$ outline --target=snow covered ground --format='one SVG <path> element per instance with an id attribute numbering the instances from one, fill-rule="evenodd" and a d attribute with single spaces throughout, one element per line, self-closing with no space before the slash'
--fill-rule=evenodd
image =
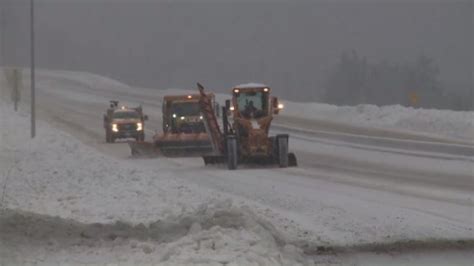
<path id="1" fill-rule="evenodd" d="M 125 161 L 107 157 L 84 145 L 70 135 L 56 130 L 43 123 L 39 123 L 40 136 L 33 140 L 28 139 L 28 120 L 26 116 L 13 113 L 8 105 L 2 104 L 0 110 L 2 124 L 0 152 L 0 162 L 2 190 L 0 220 L 0 263 L 22 263 L 39 259 L 40 265 L 52 265 L 58 263 L 105 263 L 111 259 L 107 254 L 113 249 L 113 261 L 121 263 L 141 263 L 160 262 L 166 265 L 188 264 L 215 265 L 297 265 L 306 262 L 300 249 L 286 244 L 284 239 L 270 223 L 263 220 L 242 204 L 234 204 L 231 198 L 223 197 L 220 193 L 190 184 L 176 178 L 168 163 L 158 161 L 160 172 L 146 170 L 134 164 L 133 160 Z"/>
<path id="2" fill-rule="evenodd" d="M 314 136 L 292 132 L 291 144 L 301 163 L 297 169 L 255 169 L 251 167 L 232 172 L 220 168 L 204 167 L 200 159 L 188 158 L 184 159 L 164 158 L 153 160 L 128 159 L 126 143 L 104 144 L 101 123 L 101 115 L 109 99 L 118 99 L 132 103 L 143 103 L 150 117 L 149 126 L 159 128 L 160 99 L 164 93 L 177 90 L 160 91 L 129 87 L 116 81 L 90 74 L 61 71 L 40 71 L 38 79 L 39 118 L 49 123 L 39 121 L 37 139 L 29 140 L 29 120 L 26 112 L 14 113 L 11 105 L 0 101 L 0 180 L 1 190 L 0 237 L 0 264 L 72 265 L 116 263 L 120 265 L 154 264 L 251 265 L 413 265 L 427 264 L 434 265 L 471 265 L 473 242 L 473 165 L 469 147 L 448 146 L 450 153 L 442 147 L 438 153 L 378 146 L 373 143 L 349 143 L 350 139 L 340 140 L 320 139 Z"/>
<path id="3" fill-rule="evenodd" d="M 369 105 L 365 104 L 356 106 L 339 106 L 320 103 L 304 103 L 286 102 L 285 115 L 298 118 L 315 119 L 329 121 L 357 126 L 396 130 L 397 131 L 439 136 L 467 141 L 474 144 L 474 111 L 458 111 L 427 109 L 406 107 L 398 105 L 382 106 Z"/>

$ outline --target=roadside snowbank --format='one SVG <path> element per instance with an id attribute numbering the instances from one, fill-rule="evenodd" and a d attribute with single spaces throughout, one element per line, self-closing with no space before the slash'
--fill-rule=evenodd
<path id="1" fill-rule="evenodd" d="M 311 265 L 296 246 L 283 244 L 278 234 L 271 224 L 261 221 L 248 209 L 234 207 L 229 201 L 202 206 L 192 213 L 171 216 L 146 225 L 142 224 L 132 225 L 121 222 L 106 224 L 97 223 L 87 224 L 61 218 L 9 210 L 0 211 L 0 240 L 5 243 L 14 239 L 14 244 L 0 245 L 0 254 L 7 253 L 0 258 L 0 262 L 39 261 L 39 265 L 50 265 L 60 263 L 86 264 L 112 262 L 127 265 L 150 263 L 154 265 Z"/>
<path id="2" fill-rule="evenodd" d="M 286 116 L 309 119 L 331 121 L 331 122 L 348 124 L 360 127 L 370 127 L 395 130 L 400 131 L 407 131 L 431 135 L 435 135 L 474 142 L 474 112 L 427 109 L 417 109 L 410 107 L 404 107 L 399 105 L 381 106 L 369 105 L 347 106 L 339 106 L 320 103 L 304 103 L 286 102 L 282 115 Z"/>
<path id="3" fill-rule="evenodd" d="M 159 172 L 142 169 L 131 161 L 108 157 L 81 143 L 73 137 L 39 122 L 37 131 L 42 133 L 33 140 L 28 139 L 29 117 L 11 111 L 10 106 L 0 102 L 0 119 L 2 123 L 0 143 L 0 182 L 2 190 L 0 206 L 0 264 L 22 263 L 32 261 L 45 265 L 64 263 L 82 264 L 99 263 L 161 263 L 165 265 L 282 265 L 307 265 L 300 249 L 286 244 L 272 224 L 259 218 L 247 207 L 233 204 L 231 200 L 216 192 L 180 181 L 165 161 L 157 161 L 163 170 Z"/>

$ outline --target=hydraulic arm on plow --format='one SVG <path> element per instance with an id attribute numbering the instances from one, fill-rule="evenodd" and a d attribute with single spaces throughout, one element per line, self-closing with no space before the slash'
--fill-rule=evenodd
<path id="1" fill-rule="evenodd" d="M 282 168 L 290 166 L 297 166 L 296 156 L 292 153 L 288 153 L 288 143 L 289 137 L 286 133 L 274 136 L 269 136 L 269 131 L 273 115 L 278 114 L 283 107 L 276 97 L 272 97 L 268 86 L 261 84 L 250 84 L 237 86 L 232 89 L 232 100 L 226 101 L 226 107 L 223 108 L 223 131 L 219 126 L 210 94 L 206 94 L 202 85 L 198 83 L 198 88 L 201 96 L 199 101 L 204 118 L 207 131 L 211 140 L 214 154 L 203 156 L 205 164 L 222 163 L 227 163 L 228 169 L 236 169 L 239 163 L 273 164 L 277 164 Z M 229 123 L 229 115 L 233 121 Z"/>

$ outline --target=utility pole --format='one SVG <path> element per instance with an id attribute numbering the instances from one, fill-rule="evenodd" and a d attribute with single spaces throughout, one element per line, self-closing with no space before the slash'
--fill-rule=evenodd
<path id="1" fill-rule="evenodd" d="M 14 110 L 15 112 L 18 111 L 18 105 L 20 92 L 19 94 L 20 85 L 21 73 L 18 69 L 13 69 L 12 73 L 13 77 L 12 87 L 13 93 L 12 91 L 12 96 L 14 104 Z"/>
<path id="2" fill-rule="evenodd" d="M 7 19 L 6 18 L 6 13 L 5 9 L 7 8 L 7 4 L 5 3 L 0 3 L 0 66 L 4 66 L 6 65 L 5 52 L 5 48 L 6 42 L 5 38 L 6 34 L 5 35 Z"/>
<path id="3" fill-rule="evenodd" d="M 30 0 L 30 54 L 31 58 L 30 61 L 31 65 L 30 67 L 31 73 L 30 78 L 31 76 L 31 98 L 30 103 L 31 101 L 31 138 L 34 138 L 36 134 L 36 123 L 35 118 L 36 120 L 35 105 L 35 29 L 34 25 L 35 23 L 34 0 Z"/>

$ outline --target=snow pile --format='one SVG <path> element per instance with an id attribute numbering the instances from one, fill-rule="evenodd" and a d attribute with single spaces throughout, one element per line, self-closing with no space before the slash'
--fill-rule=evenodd
<path id="1" fill-rule="evenodd" d="M 80 261 L 87 264 L 102 260 L 111 254 L 103 251 L 108 249 L 121 250 L 114 259 L 117 263 L 155 263 L 159 265 L 309 265 L 296 246 L 282 244 L 275 229 L 269 224 L 258 219 L 250 210 L 234 207 L 230 201 L 209 205 L 204 205 L 195 212 L 190 214 L 173 216 L 147 224 L 134 225 L 118 222 L 111 224 L 86 224 L 54 217 L 13 211 L 3 211 L 0 220 L 0 240 L 15 239 L 15 245 L 6 245 L 6 249 L 32 251 L 32 255 L 47 254 L 47 260 L 42 263 L 52 263 Z M 60 253 L 66 251 L 71 255 L 67 258 L 60 258 Z M 10 261 L 19 259 L 10 255 Z M 30 232 L 26 238 L 23 232 Z M 25 252 L 26 257 L 32 256 Z"/>
<path id="2" fill-rule="evenodd" d="M 69 71 L 55 70 L 41 70 L 37 72 L 39 81 L 50 80 L 60 81 L 63 80 L 69 84 L 74 81 L 78 83 L 80 87 L 86 86 L 92 89 L 105 90 L 130 90 L 129 86 L 116 80 L 106 77 L 86 72 Z"/>
<path id="3" fill-rule="evenodd" d="M 129 160 L 111 158 L 100 154 L 92 148 L 84 145 L 69 135 L 59 132 L 40 122 L 38 126 L 39 135 L 33 140 L 29 140 L 28 117 L 12 112 L 7 104 L 0 104 L 0 118 L 4 126 L 0 130 L 0 179 L 2 190 L 0 220 L 0 264 L 34 262 L 38 265 L 109 263 L 183 265 L 307 265 L 300 249 L 286 243 L 272 224 L 257 217 L 248 207 L 236 205 L 218 193 L 176 179 L 176 168 L 170 167 L 166 161 L 157 161 L 162 170 L 158 172 L 139 168 Z"/>
<path id="4" fill-rule="evenodd" d="M 33 140 L 28 139 L 29 130 L 27 117 L 20 119 L 5 108 L 2 108 L 2 120 L 6 127 L 2 129 L 2 140 L 0 148 L 2 156 L 8 158 L 0 162 L 1 168 L 9 171 L 5 202 L 11 207 L 85 221 L 89 219 L 101 221 L 126 219 L 131 221 L 140 220 L 151 213 L 156 215 L 149 219 L 157 219 L 157 215 L 192 207 L 191 202 L 199 202 L 204 199 L 192 199 L 196 195 L 191 193 L 181 201 L 176 196 L 187 193 L 191 188 L 176 181 L 165 170 L 162 174 L 144 171 L 126 161 L 113 160 L 84 145 L 72 137 L 62 132 L 55 131 L 40 124 L 37 137 Z M 144 206 L 138 210 L 133 207 Z"/>
<path id="5" fill-rule="evenodd" d="M 474 112 L 470 111 L 458 111 L 427 109 L 417 109 L 410 107 L 404 107 L 399 105 L 381 106 L 369 105 L 347 106 L 339 106 L 320 103 L 303 103 L 287 102 L 282 115 L 286 116 L 348 124 L 355 126 L 371 127 L 401 131 L 408 131 L 470 141 L 474 141 Z"/>
<path id="6" fill-rule="evenodd" d="M 52 93 L 68 99 L 88 103 L 98 103 L 102 104 L 106 103 L 110 100 L 115 100 L 115 98 L 110 98 L 114 91 L 131 91 L 131 88 L 127 85 L 115 80 L 108 78 L 88 73 L 81 72 L 61 71 L 52 71 L 42 70 L 38 72 L 37 83 L 37 87 L 41 92 Z M 27 80 L 26 76 L 23 77 Z"/>

